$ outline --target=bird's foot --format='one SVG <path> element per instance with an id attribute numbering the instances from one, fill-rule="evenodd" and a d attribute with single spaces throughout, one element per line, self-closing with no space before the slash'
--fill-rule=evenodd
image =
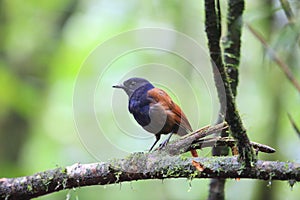
<path id="1" fill-rule="evenodd" d="M 158 149 L 160 150 L 166 146 L 167 146 L 167 145 L 169 141 L 168 139 L 164 141 L 159 145 Z"/>

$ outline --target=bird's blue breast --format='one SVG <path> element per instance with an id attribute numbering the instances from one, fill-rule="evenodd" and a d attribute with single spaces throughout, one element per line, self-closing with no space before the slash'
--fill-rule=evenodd
<path id="1" fill-rule="evenodd" d="M 128 106 L 130 113 L 132 113 L 135 119 L 141 126 L 145 126 L 149 124 L 150 123 L 149 108 L 150 101 L 147 96 L 147 92 L 155 87 L 153 85 L 149 83 L 135 90 L 133 94 L 131 96 L 129 100 L 129 106 Z"/>

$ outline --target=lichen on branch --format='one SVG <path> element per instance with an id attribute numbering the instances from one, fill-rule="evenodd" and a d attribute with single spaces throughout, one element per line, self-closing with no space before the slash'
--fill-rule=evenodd
<path id="1" fill-rule="evenodd" d="M 123 159 L 118 159 L 108 162 L 85 164 L 77 164 L 67 167 L 62 167 L 38 173 L 30 176 L 15 178 L 4 178 L 0 179 L 0 199 L 28 199 L 66 189 L 94 185 L 104 185 L 130 181 L 151 179 L 184 178 L 192 179 L 199 178 L 246 178 L 268 180 L 287 180 L 300 181 L 300 164 L 287 162 L 279 162 L 258 160 L 252 168 L 247 167 L 238 161 L 237 157 L 190 158 L 183 158 L 180 156 L 172 156 L 158 151 L 150 153 L 135 153 Z M 193 166 L 192 162 L 199 162 L 204 169 L 201 173 Z"/>

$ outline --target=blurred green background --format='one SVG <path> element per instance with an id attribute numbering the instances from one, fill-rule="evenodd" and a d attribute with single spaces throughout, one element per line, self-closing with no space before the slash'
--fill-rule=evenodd
<path id="1" fill-rule="evenodd" d="M 73 95 L 77 76 L 93 51 L 102 43 L 123 32 L 137 28 L 154 27 L 173 29 L 183 33 L 194 39 L 206 50 L 206 38 L 204 30 L 204 2 L 194 0 L 178 1 L 97 0 L 39 1 L 1 0 L 0 6 L 0 177 L 13 177 L 29 175 L 44 170 L 73 164 L 77 162 L 86 163 L 102 161 L 125 156 L 130 152 L 147 150 L 154 140 L 152 135 L 145 135 L 141 128 L 137 126 L 127 111 L 127 97 L 120 91 L 113 91 L 110 85 L 121 82 L 125 77 L 137 75 L 147 77 L 159 86 L 167 90 L 170 94 L 184 109 L 195 129 L 212 122 L 217 111 L 215 95 L 205 85 L 206 78 L 212 80 L 212 74 L 195 75 L 195 69 L 179 57 L 166 53 L 159 53 L 150 50 L 122 56 L 116 60 L 97 82 L 95 94 L 95 112 L 103 134 L 94 138 L 92 133 L 77 133 L 73 110 Z M 300 162 L 300 138 L 296 135 L 287 118 L 287 113 L 291 114 L 300 127 L 299 95 L 263 48 L 260 42 L 244 26 L 242 40 L 240 75 L 237 100 L 238 107 L 247 128 L 251 140 L 266 144 L 275 148 L 277 152 L 271 155 L 259 155 L 260 159 Z M 101 186 L 95 186 L 59 192 L 42 197 L 37 199 L 101 199 L 203 199 L 207 198 L 209 180 L 152 180 Z M 268 43 L 291 68 L 299 81 L 299 48 L 300 4 L 296 1 L 291 1 L 291 6 L 296 16 L 295 26 L 290 26 L 278 1 L 247 0 L 244 21 L 250 24 L 265 37 Z M 299 184 L 290 189 L 288 182 L 247 180 L 228 180 L 226 186 L 226 198 L 231 199 L 240 199 L 242 194 L 244 199 L 298 199 L 300 195 Z M 226 12 L 226 1 L 222 1 L 223 20 L 225 24 Z M 164 68 L 153 66 L 142 66 L 149 63 L 157 63 L 169 66 Z M 173 71 L 186 82 L 184 83 L 170 75 Z M 203 68 L 211 69 L 207 60 L 203 59 Z M 126 45 L 132 41 L 121 41 L 119 46 Z M 81 114 L 84 122 L 84 111 L 74 107 Z M 83 75 L 88 78 L 93 76 L 92 72 Z M 139 135 L 127 135 L 123 133 L 135 132 Z M 205 150 L 202 155 L 209 156 L 209 150 Z"/>

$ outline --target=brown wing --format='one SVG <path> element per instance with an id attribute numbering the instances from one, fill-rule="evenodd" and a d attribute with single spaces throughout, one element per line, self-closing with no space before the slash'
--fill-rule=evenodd
<path id="1" fill-rule="evenodd" d="M 179 127 L 177 134 L 182 136 L 188 133 L 188 131 L 192 131 L 191 125 L 190 124 L 186 116 L 178 105 L 172 101 L 172 100 L 168 94 L 162 90 L 158 88 L 154 88 L 148 91 L 148 97 L 152 99 L 154 104 L 157 103 L 161 104 L 168 116 L 168 122 L 166 123 L 170 123 L 174 125 L 178 125 Z"/>

